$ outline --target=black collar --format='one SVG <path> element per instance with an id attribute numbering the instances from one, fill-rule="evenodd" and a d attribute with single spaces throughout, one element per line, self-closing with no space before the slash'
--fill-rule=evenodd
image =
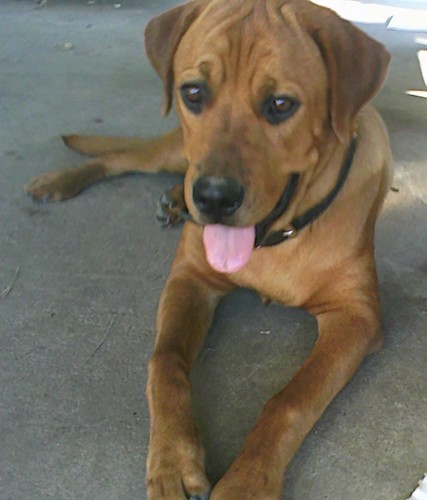
<path id="1" fill-rule="evenodd" d="M 326 197 L 318 203 L 299 216 L 294 218 L 289 225 L 284 229 L 267 234 L 268 229 L 272 224 L 276 220 L 286 211 L 292 198 L 297 186 L 299 178 L 299 174 L 292 174 L 290 179 L 278 203 L 272 212 L 263 221 L 256 225 L 256 235 L 255 248 L 274 246 L 295 237 L 299 231 L 317 219 L 332 203 L 344 184 L 350 170 L 356 148 L 356 139 L 353 138 L 348 149 L 345 159 L 340 171 L 336 185 Z"/>

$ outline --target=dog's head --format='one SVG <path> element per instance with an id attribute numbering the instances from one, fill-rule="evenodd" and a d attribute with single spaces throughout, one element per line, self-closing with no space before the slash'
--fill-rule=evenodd
<path id="1" fill-rule="evenodd" d="M 189 163 L 185 181 L 185 196 L 188 209 L 195 220 L 201 224 L 251 228 L 266 217 L 276 205 L 292 173 L 305 173 L 316 168 L 323 143 L 333 140 L 348 143 L 352 135 L 354 120 L 361 107 L 371 99 L 381 86 L 384 79 L 389 57 L 383 46 L 331 11 L 302 0 L 195 0 L 171 10 L 150 21 L 145 32 L 146 49 L 150 60 L 164 84 L 164 111 L 169 112 L 174 94 L 184 136 L 184 154 Z"/>

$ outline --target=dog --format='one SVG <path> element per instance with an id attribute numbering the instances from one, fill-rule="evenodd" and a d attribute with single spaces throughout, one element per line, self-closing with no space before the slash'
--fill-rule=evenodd
<path id="1" fill-rule="evenodd" d="M 151 419 L 150 445 L 147 463 L 147 486 L 149 499 L 280 499 L 285 471 L 295 452 L 328 405 L 356 372 L 364 357 L 382 347 L 378 283 L 374 258 L 374 227 L 392 178 L 392 160 L 387 132 L 379 115 L 369 103 L 383 85 L 390 57 L 384 47 L 332 11 L 303 0 L 195 0 L 172 9 L 151 20 L 145 30 L 146 52 L 164 87 L 164 113 L 168 113 L 175 98 L 181 126 L 160 138 L 146 140 L 73 135 L 64 137 L 65 145 L 95 158 L 81 166 L 45 174 L 31 181 L 26 189 L 35 199 L 62 200 L 74 196 L 93 181 L 134 171 L 155 173 L 163 170 L 185 174 L 184 182 L 162 198 L 159 216 L 166 225 L 185 220 L 182 237 L 159 305 L 155 349 L 149 363 L 147 394 Z M 286 387 L 267 402 L 257 422 L 225 476 L 211 489 L 204 468 L 204 450 L 195 428 L 191 411 L 189 371 L 202 345 L 219 301 L 235 287 L 251 288 L 270 301 L 303 308 L 317 319 L 318 337 L 312 352 Z"/>

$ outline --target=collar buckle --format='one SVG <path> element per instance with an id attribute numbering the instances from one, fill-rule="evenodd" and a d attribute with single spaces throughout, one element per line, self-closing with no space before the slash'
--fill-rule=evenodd
<path id="1" fill-rule="evenodd" d="M 290 226 L 282 230 L 282 235 L 285 240 L 291 239 L 295 238 L 298 234 L 298 232 L 294 227 Z"/>
<path id="2" fill-rule="evenodd" d="M 256 244 L 256 248 L 269 247 L 275 246 L 287 240 L 295 238 L 298 234 L 298 230 L 291 225 L 289 225 L 286 229 L 273 232 L 268 235 L 260 242 Z"/>

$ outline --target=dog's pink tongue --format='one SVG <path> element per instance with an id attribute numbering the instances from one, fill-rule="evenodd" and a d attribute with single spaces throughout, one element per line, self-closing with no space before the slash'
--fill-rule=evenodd
<path id="1" fill-rule="evenodd" d="M 254 247 L 255 237 L 255 227 L 253 226 L 243 228 L 226 226 L 218 224 L 213 225 L 207 225 L 204 229 L 203 238 L 207 259 L 212 268 L 221 273 L 229 273 L 238 271 L 248 263 Z"/>

